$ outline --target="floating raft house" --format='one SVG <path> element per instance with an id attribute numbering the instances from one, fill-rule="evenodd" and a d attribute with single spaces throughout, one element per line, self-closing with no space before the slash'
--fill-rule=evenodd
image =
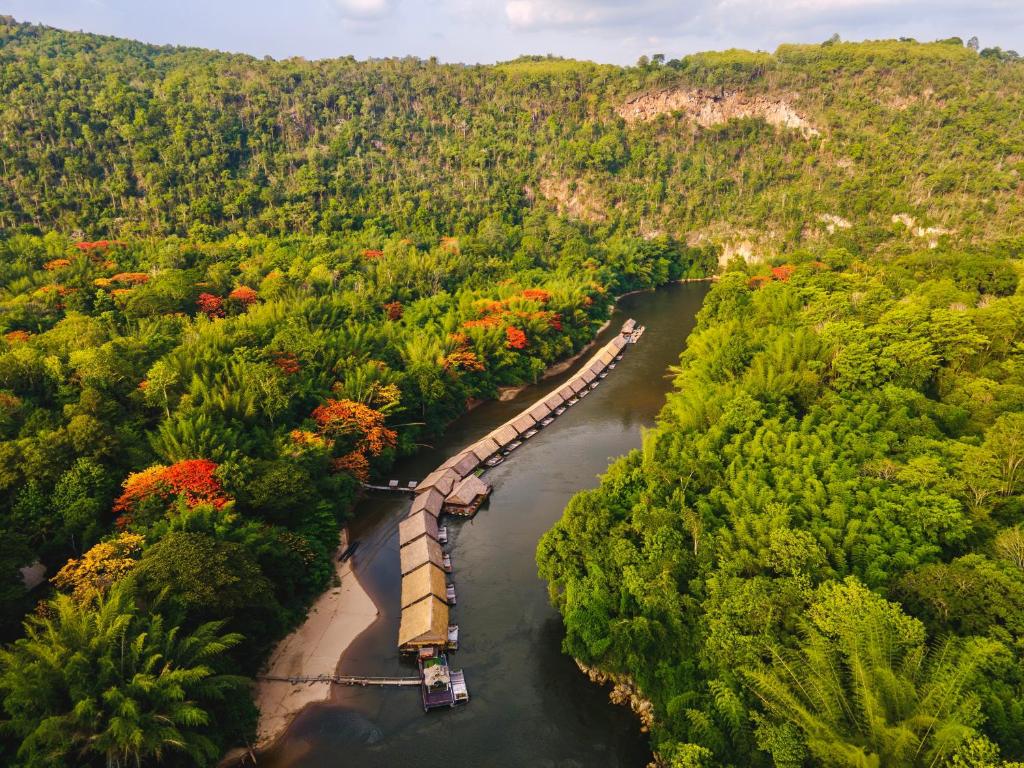
<path id="1" fill-rule="evenodd" d="M 403 576 L 401 588 L 401 598 L 403 611 L 408 607 L 426 598 L 433 597 L 446 602 L 447 585 L 445 573 L 435 565 L 428 563 Z"/>
<path id="2" fill-rule="evenodd" d="M 403 576 L 430 562 L 443 570 L 444 556 L 440 545 L 436 540 L 426 536 L 422 536 L 409 544 L 400 548 L 400 555 L 401 571 Z"/>
<path id="3" fill-rule="evenodd" d="M 399 535 L 400 547 L 404 547 L 422 536 L 428 536 L 437 541 L 439 537 L 439 530 L 436 516 L 425 510 L 420 510 L 411 514 L 399 523 Z"/>
<path id="4" fill-rule="evenodd" d="M 447 496 L 458 481 L 462 479 L 455 469 L 449 467 L 447 468 L 440 468 L 429 474 L 415 489 L 417 494 L 421 494 L 431 489 L 435 489 L 443 496 Z"/>
<path id="5" fill-rule="evenodd" d="M 446 494 L 441 493 L 437 488 L 431 487 L 422 493 L 418 493 L 414 499 L 411 508 L 410 515 L 423 511 L 427 512 L 436 519 L 441 513 L 444 499 Z M 449 488 L 454 487 L 452 483 Z"/>
<path id="6" fill-rule="evenodd" d="M 413 651 L 425 647 L 444 647 L 448 642 L 449 607 L 444 598 L 431 595 L 403 609 L 399 631 L 398 643 L 402 650 Z"/>
<path id="7" fill-rule="evenodd" d="M 444 501 L 444 511 L 453 514 L 468 516 L 474 515 L 492 491 L 492 487 L 475 475 L 470 475 L 460 482 L 449 496 Z"/>

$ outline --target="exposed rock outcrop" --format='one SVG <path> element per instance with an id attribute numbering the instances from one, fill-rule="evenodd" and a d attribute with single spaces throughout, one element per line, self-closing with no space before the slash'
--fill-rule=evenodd
<path id="1" fill-rule="evenodd" d="M 937 226 L 924 227 L 917 225 L 916 219 L 910 215 L 905 213 L 895 214 L 891 217 L 892 222 L 901 224 L 907 228 L 915 237 L 926 239 L 929 248 L 936 248 L 939 242 L 939 238 L 944 235 L 952 234 L 952 230 Z"/>
<path id="2" fill-rule="evenodd" d="M 628 123 L 632 123 L 652 120 L 662 114 L 678 112 L 705 128 L 723 124 L 734 118 L 762 118 L 771 125 L 800 131 L 806 138 L 819 135 L 819 131 L 784 98 L 764 95 L 749 95 L 739 91 L 707 91 L 702 89 L 690 90 L 672 88 L 641 94 L 630 99 L 618 109 L 618 114 Z"/>
<path id="3" fill-rule="evenodd" d="M 589 667 L 578 660 L 577 665 L 580 669 L 591 681 L 600 685 L 610 684 L 612 688 L 608 698 L 615 704 L 628 705 L 641 721 L 641 732 L 648 732 L 654 723 L 654 706 L 652 702 L 644 698 L 636 684 L 629 677 L 607 673 L 598 669 Z"/>
<path id="4" fill-rule="evenodd" d="M 571 181 L 563 178 L 550 176 L 542 179 L 539 184 L 540 191 L 544 198 L 555 202 L 559 213 L 581 220 L 593 223 L 598 223 L 606 220 L 607 214 L 602 203 L 583 180 Z"/>

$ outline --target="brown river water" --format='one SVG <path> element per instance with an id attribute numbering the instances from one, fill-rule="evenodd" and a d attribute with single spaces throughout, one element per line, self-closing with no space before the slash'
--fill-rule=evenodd
<path id="1" fill-rule="evenodd" d="M 627 317 L 633 317 L 648 330 L 595 391 L 518 449 L 504 463 L 483 476 L 495 487 L 490 500 L 472 520 L 446 519 L 458 601 L 451 618 L 460 625 L 460 650 L 450 656 L 453 668 L 464 668 L 471 699 L 467 706 L 424 713 L 417 688 L 373 689 L 335 687 L 328 702 L 308 707 L 258 763 L 261 767 L 458 768 L 643 768 L 651 758 L 649 743 L 629 709 L 608 702 L 608 689 L 592 684 L 561 651 L 563 627 L 536 572 L 535 553 L 538 538 L 558 520 L 568 500 L 579 490 L 595 487 L 611 460 L 639 446 L 643 429 L 652 425 L 670 387 L 667 368 L 677 362 L 709 286 L 690 282 L 621 298 L 610 328 L 599 335 L 599 343 L 607 342 Z M 364 499 L 349 532 L 361 545 L 354 558 L 354 570 L 381 610 L 378 620 L 354 642 L 342 659 L 339 673 L 375 676 L 416 674 L 412 663 L 401 661 L 396 649 L 400 585 L 397 526 L 409 507 L 408 497 Z M 526 389 L 514 401 L 485 403 L 456 421 L 436 447 L 397 464 L 391 475 L 404 481 L 421 478 L 447 457 L 476 440 L 570 377 L 576 368 Z"/>

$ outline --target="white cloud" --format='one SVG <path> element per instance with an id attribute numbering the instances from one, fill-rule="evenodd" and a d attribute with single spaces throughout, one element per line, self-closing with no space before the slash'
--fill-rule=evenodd
<path id="1" fill-rule="evenodd" d="M 397 0 L 332 0 L 333 5 L 344 17 L 352 19 L 375 19 L 389 14 L 397 4 Z"/>
<path id="2" fill-rule="evenodd" d="M 635 0 L 626 4 L 615 0 L 506 0 L 505 7 L 506 18 L 513 28 L 525 30 L 544 28 L 561 28 L 634 27 L 648 20 L 653 20 L 671 10 L 684 10 L 679 3 L 666 0 Z"/>

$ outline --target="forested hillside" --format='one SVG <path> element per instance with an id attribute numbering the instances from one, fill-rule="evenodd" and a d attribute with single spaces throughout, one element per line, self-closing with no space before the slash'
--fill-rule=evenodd
<path id="1" fill-rule="evenodd" d="M 999 50 L 975 52 L 958 41 L 785 46 L 773 55 L 733 51 L 623 68 L 547 58 L 471 67 L 416 60 L 282 62 L 70 33 L 0 19 L 0 630 L 10 643 L 0 654 L 0 763 L 28 766 L 206 764 L 253 732 L 246 678 L 328 582 L 336 538 L 363 481 L 435 437 L 471 401 L 537 378 L 547 365 L 583 346 L 608 315 L 611 295 L 709 273 L 737 251 L 762 264 L 791 262 L 770 285 L 735 268 L 713 293 L 679 375 L 683 385 L 645 451 L 615 467 L 600 491 L 578 499 L 540 553 L 570 631 L 566 649 L 581 659 L 632 676 L 658 707 L 657 738 L 665 757 L 687 764 L 834 764 L 813 750 L 862 722 L 801 723 L 780 664 L 803 649 L 807 666 L 865 644 L 874 629 L 837 623 L 863 614 L 894 630 L 900 674 L 876 671 L 919 732 L 909 694 L 961 677 L 928 735 L 928 752 L 970 734 L 972 749 L 1021 756 L 1014 549 L 1017 469 L 1002 463 L 1019 430 L 1017 272 L 1024 163 L 1024 66 Z M 19 569 L 39 560 L 50 580 L 28 593 Z M 984 609 L 960 610 L 942 588 Z M 937 648 L 914 667 L 927 639 Z"/>

